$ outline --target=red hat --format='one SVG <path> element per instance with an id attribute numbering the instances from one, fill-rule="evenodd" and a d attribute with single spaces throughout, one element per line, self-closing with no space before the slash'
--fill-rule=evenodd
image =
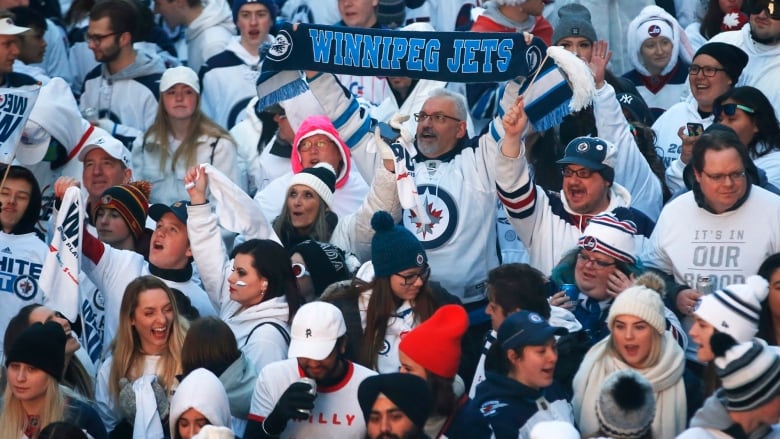
<path id="1" fill-rule="evenodd" d="M 402 338 L 398 349 L 429 371 L 439 376 L 447 378 L 454 378 L 457 373 L 461 357 L 461 339 L 468 327 L 468 316 L 464 308 L 459 305 L 446 305 L 441 307 L 427 320 L 416 327 Z"/>

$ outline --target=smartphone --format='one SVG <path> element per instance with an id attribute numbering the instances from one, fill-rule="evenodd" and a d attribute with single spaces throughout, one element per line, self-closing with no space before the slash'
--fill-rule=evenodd
<path id="1" fill-rule="evenodd" d="M 687 126 L 688 136 L 700 136 L 703 134 L 704 128 L 702 124 L 700 123 L 694 123 L 690 122 L 686 124 Z"/>
<path id="2" fill-rule="evenodd" d="M 397 130 L 388 124 L 384 122 L 378 122 L 377 125 L 380 131 L 380 137 L 389 145 L 393 144 L 397 140 L 400 135 L 400 130 Z"/>

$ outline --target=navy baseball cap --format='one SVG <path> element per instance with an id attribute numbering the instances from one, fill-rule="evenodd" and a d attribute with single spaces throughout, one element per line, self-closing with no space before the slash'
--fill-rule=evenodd
<path id="1" fill-rule="evenodd" d="M 555 335 L 564 335 L 568 334 L 568 329 L 561 327 L 550 326 L 548 322 L 537 313 L 528 311 L 519 311 L 508 316 L 500 326 L 498 330 L 497 339 L 503 350 L 507 350 L 527 346 L 540 346 L 545 344 L 549 339 Z"/>
<path id="2" fill-rule="evenodd" d="M 149 217 L 158 222 L 165 213 L 173 213 L 179 221 L 186 225 L 188 216 L 186 207 L 190 205 L 189 201 L 182 200 L 176 202 L 169 206 L 164 204 L 154 204 L 149 207 Z"/>
<path id="3" fill-rule="evenodd" d="M 608 168 L 614 170 L 615 162 L 617 154 L 617 148 L 612 144 L 600 138 L 583 136 L 575 138 L 569 142 L 565 149 L 564 157 L 555 163 L 562 165 L 569 164 L 576 164 L 595 171 L 600 171 Z"/>

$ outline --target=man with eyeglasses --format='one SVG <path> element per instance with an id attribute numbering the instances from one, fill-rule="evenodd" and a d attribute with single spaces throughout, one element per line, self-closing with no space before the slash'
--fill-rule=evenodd
<path id="1" fill-rule="evenodd" d="M 777 73 L 780 69 L 780 0 L 748 0 L 746 4 L 749 15 L 749 24 L 736 31 L 723 32 L 713 37 L 710 41 L 728 43 L 738 47 L 747 53 L 749 60 L 739 81 L 735 86 L 741 86 L 746 85 L 756 87 L 764 93 L 772 104 L 776 113 L 780 114 L 780 84 L 777 79 Z"/>
<path id="2" fill-rule="evenodd" d="M 658 118 L 652 127 L 656 135 L 656 152 L 663 161 L 666 168 L 666 182 L 672 195 L 684 189 L 683 170 L 690 159 L 692 146 L 700 134 L 693 131 L 698 128 L 706 129 L 713 123 L 714 117 L 713 113 L 716 99 L 735 86 L 741 79 L 748 60 L 747 54 L 737 47 L 723 42 L 709 42 L 698 49 L 688 70 L 688 81 L 691 94 L 687 99 L 672 106 Z"/>
<path id="3" fill-rule="evenodd" d="M 273 220 L 280 214 L 292 177 L 305 168 L 314 167 L 317 163 L 328 162 L 336 172 L 336 187 L 332 209 L 339 217 L 344 217 L 358 210 L 368 192 L 368 186 L 358 171 L 354 171 L 350 149 L 327 116 L 308 116 L 295 133 L 290 160 L 292 169 L 269 183 L 266 187 L 255 194 L 254 199 L 260 206 L 266 218 Z"/>
<path id="4" fill-rule="evenodd" d="M 614 182 L 618 151 L 614 144 L 598 137 L 576 137 L 566 146 L 563 158 L 557 161 L 563 175 L 562 189 L 559 193 L 549 192 L 534 184 L 525 155 L 525 145 L 522 141 L 517 144 L 505 141 L 502 145 L 496 169 L 496 180 L 499 198 L 504 205 L 510 222 L 527 249 L 530 259 L 529 263 L 547 275 L 568 251 L 576 246 L 581 234 L 593 216 L 623 208 L 623 220 L 632 220 L 637 227 L 636 244 L 639 249 L 653 230 L 653 220 L 637 209 L 631 207 L 631 195 L 626 188 Z"/>
<path id="5" fill-rule="evenodd" d="M 691 190 L 670 201 L 662 211 L 655 229 L 645 246 L 640 258 L 646 266 L 660 271 L 672 277 L 679 287 L 667 291 L 667 301 L 682 318 L 686 331 L 693 323 L 692 314 L 702 293 L 695 290 L 701 277 L 709 275 L 714 289 L 722 289 L 732 284 L 744 283 L 747 277 L 757 272 L 763 260 L 780 250 L 780 198 L 756 185 L 755 177 L 747 148 L 742 144 L 734 131 L 723 126 L 713 125 L 722 129 L 708 129 L 695 143 L 691 160 L 696 182 Z M 691 361 L 696 361 L 696 344 L 690 342 L 685 356 Z"/>
<path id="6" fill-rule="evenodd" d="M 85 39 L 96 60 L 101 63 L 86 76 L 79 106 L 82 112 L 97 112 L 98 119 L 95 123 L 128 146 L 132 145 L 133 140 L 147 130 L 153 123 L 157 113 L 159 81 L 166 68 L 161 58 L 155 54 L 133 48 L 133 44 L 137 39 L 139 12 L 134 4 L 125 0 L 107 0 L 98 3 L 91 9 L 88 28 L 85 34 Z"/>
<path id="7" fill-rule="evenodd" d="M 416 137 L 402 129 L 400 138 L 415 155 L 409 162 L 414 165 L 414 172 L 392 171 L 403 177 L 411 177 L 402 182 L 403 188 L 395 188 L 380 198 L 386 204 L 380 208 L 389 212 L 422 242 L 428 256 L 433 279 L 481 315 L 486 303 L 486 281 L 488 271 L 499 264 L 496 248 L 496 231 L 497 201 L 495 189 L 494 167 L 499 142 L 504 141 L 504 127 L 499 117 L 491 122 L 491 129 L 479 137 L 469 138 L 467 131 L 467 105 L 463 96 L 445 88 L 438 88 L 430 91 L 419 112 L 414 115 L 417 122 Z M 333 74 L 307 74 L 311 91 L 337 124 L 337 128 L 343 137 L 351 139 L 353 160 L 364 176 L 396 169 L 391 151 L 380 147 L 399 137 L 397 132 L 384 141 L 381 134 L 376 136 L 377 122 L 361 111 L 356 99 L 346 96 Z M 500 104 L 504 110 L 514 105 L 521 84 L 510 80 Z M 399 192 L 409 199 L 414 196 L 420 201 L 417 208 L 401 209 Z M 399 127 L 407 118 L 397 114 L 389 124 Z"/>

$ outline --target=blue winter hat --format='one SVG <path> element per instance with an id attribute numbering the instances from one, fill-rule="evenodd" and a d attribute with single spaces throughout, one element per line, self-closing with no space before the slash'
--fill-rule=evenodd
<path id="1" fill-rule="evenodd" d="M 420 267 L 427 263 L 427 256 L 419 240 L 410 232 L 402 226 L 394 224 L 392 216 L 384 211 L 378 211 L 372 216 L 371 225 L 376 232 L 372 239 L 371 252 L 375 277 L 386 277 L 410 268 Z"/>
<path id="2" fill-rule="evenodd" d="M 188 217 L 187 207 L 191 202 L 184 200 L 176 202 L 169 206 L 161 203 L 154 204 L 149 207 L 148 216 L 155 221 L 159 221 L 165 213 L 173 213 L 176 218 L 184 224 L 186 225 Z"/>
<path id="3" fill-rule="evenodd" d="M 615 145 L 601 138 L 584 136 L 575 138 L 569 142 L 565 149 L 564 157 L 555 163 L 562 165 L 571 164 L 576 164 L 598 172 L 602 175 L 605 180 L 612 182 L 614 178 L 614 168 L 617 155 L 617 149 Z"/>
<path id="4" fill-rule="evenodd" d="M 538 314 L 534 312 L 524 310 L 513 313 L 504 320 L 497 332 L 497 341 L 503 350 L 515 349 L 526 346 L 538 346 L 543 345 L 551 338 L 555 335 L 564 335 L 568 333 L 567 329 L 562 327 L 550 326 L 548 322 Z"/>
<path id="5" fill-rule="evenodd" d="M 263 5 L 268 9 L 271 16 L 272 23 L 273 21 L 274 23 L 279 12 L 275 0 L 234 0 L 232 3 L 232 10 L 233 18 L 234 22 L 237 22 L 238 15 L 241 7 L 246 4 L 251 3 L 259 3 Z"/>

